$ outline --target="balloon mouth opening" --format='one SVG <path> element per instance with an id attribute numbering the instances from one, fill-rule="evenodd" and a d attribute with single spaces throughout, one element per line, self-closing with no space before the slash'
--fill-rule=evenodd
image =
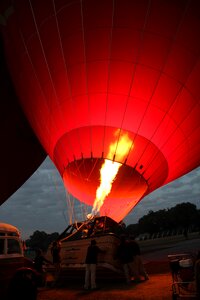
<path id="1" fill-rule="evenodd" d="M 107 215 L 111 217 L 116 220 L 116 217 L 112 217 L 112 207 L 118 205 L 121 212 L 123 206 L 127 211 L 127 213 L 133 208 L 144 195 L 148 190 L 148 185 L 141 173 L 140 173 L 132 167 L 122 164 L 112 185 L 112 188 L 109 194 L 106 198 L 102 206 L 99 211 L 99 215 Z M 97 189 L 100 183 L 100 170 L 104 159 L 100 158 L 87 158 L 74 161 L 68 164 L 63 174 L 63 179 L 65 186 L 70 194 L 71 194 L 80 201 L 85 203 L 88 205 L 93 206 L 96 195 Z"/>

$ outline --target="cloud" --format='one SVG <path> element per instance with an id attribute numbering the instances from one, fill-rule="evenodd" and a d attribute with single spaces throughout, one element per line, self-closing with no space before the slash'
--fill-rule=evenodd
<path id="1" fill-rule="evenodd" d="M 61 177 L 53 164 L 49 158 L 47 158 L 40 167 L 23 186 L 6 201 L 0 208 L 0 218 L 1 222 L 11 223 L 19 228 L 22 233 L 22 238 L 27 238 L 36 230 L 44 231 L 48 233 L 57 232 L 61 233 L 65 229 L 69 222 L 71 213 L 68 203 L 68 199 Z M 136 223 L 139 218 L 146 214 L 151 210 L 156 211 L 160 209 L 169 208 L 183 202 L 190 202 L 200 206 L 200 189 L 199 185 L 200 177 L 200 168 L 198 168 L 177 180 L 155 191 L 143 199 L 125 219 L 125 224 Z M 82 203 L 74 199 L 74 215 L 78 220 L 82 220 L 91 209 Z"/>
<path id="2" fill-rule="evenodd" d="M 67 210 L 67 206 L 64 187 L 61 178 L 59 174 L 50 160 L 51 159 L 46 159 L 40 167 L 23 186 L 8 199 L 0 208 L 0 221 L 10 223 L 18 227 L 26 238 L 36 230 L 42 230 L 48 233 L 56 232 L 61 232 L 67 226 L 67 221 L 64 215 Z"/>

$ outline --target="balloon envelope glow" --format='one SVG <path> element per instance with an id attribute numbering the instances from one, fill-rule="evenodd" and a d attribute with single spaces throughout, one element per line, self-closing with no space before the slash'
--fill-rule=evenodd
<path id="1" fill-rule="evenodd" d="M 1 6 L 1 29 L 9 68 L 20 103 L 35 133 L 46 151 L 58 169 L 69 192 L 81 201 L 93 205 L 97 189 L 100 183 L 100 170 L 105 158 L 121 164 L 111 189 L 100 210 L 101 215 L 107 215 L 118 221 L 122 220 L 145 195 L 196 168 L 200 163 L 200 40 L 200 1 L 162 1 L 86 0 L 57 1 L 23 0 L 10 2 L 5 0 Z M 109 157 L 109 147 L 124 135 L 128 136 L 134 146 L 121 159 L 117 155 L 119 144 L 117 142 L 113 157 Z"/>

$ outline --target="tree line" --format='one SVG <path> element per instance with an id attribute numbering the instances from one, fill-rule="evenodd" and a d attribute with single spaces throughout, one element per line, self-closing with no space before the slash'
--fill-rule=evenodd
<path id="1" fill-rule="evenodd" d="M 148 233 L 150 237 L 154 235 L 152 234 L 159 233 L 165 236 L 175 234 L 179 232 L 179 231 L 184 232 L 199 230 L 200 226 L 200 210 L 197 209 L 196 205 L 188 202 L 179 204 L 171 208 L 159 210 L 155 212 L 151 210 L 147 214 L 140 218 L 137 224 L 131 224 L 127 226 L 125 230 L 127 234 L 132 234 L 136 236 L 144 233 Z M 58 232 L 47 234 L 46 232 L 36 230 L 30 237 L 26 242 L 26 246 L 33 249 L 40 248 L 44 251 L 46 251 L 51 243 L 58 238 L 59 234 Z"/>
<path id="2" fill-rule="evenodd" d="M 159 210 L 155 212 L 151 210 L 148 214 L 139 219 L 138 224 L 131 224 L 127 226 L 127 231 L 132 234 L 139 235 L 139 234 L 148 233 L 150 237 L 155 233 L 162 233 L 163 236 L 175 234 L 179 232 L 185 232 L 199 230 L 200 226 L 200 210 L 197 209 L 196 205 L 188 202 L 179 204 L 171 208 Z"/>
<path id="3" fill-rule="evenodd" d="M 57 232 L 56 232 L 49 234 L 45 233 L 47 232 L 41 231 L 36 230 L 30 237 L 30 238 L 25 241 L 26 245 L 27 248 L 36 249 L 40 248 L 42 251 L 46 252 L 50 244 L 54 241 L 59 237 L 59 233 Z"/>

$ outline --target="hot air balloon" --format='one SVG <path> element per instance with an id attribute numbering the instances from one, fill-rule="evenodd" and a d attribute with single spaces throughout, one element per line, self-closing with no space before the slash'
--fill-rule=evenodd
<path id="1" fill-rule="evenodd" d="M 17 98 L 5 61 L 4 53 L 2 45 L 2 40 L 0 37 L 0 99 L 1 103 L 0 114 L 0 138 L 1 142 L 0 153 L 0 166 L 1 164 L 0 173 L 1 189 L 0 196 L 0 205 L 6 201 L 33 173 L 40 165 L 46 157 L 46 153 L 37 139 L 24 115 Z"/>
<path id="2" fill-rule="evenodd" d="M 39 141 L 57 168 L 69 193 L 84 203 L 94 206 L 92 212 L 108 216 L 118 222 L 124 218 L 143 197 L 164 185 L 189 172 L 200 165 L 200 80 L 200 4 L 198 0 L 188 1 L 173 0 L 168 1 L 146 0 L 135 1 L 129 0 L 72 0 L 68 1 L 52 0 L 29 0 L 13 1 L 3 0 L 0 7 L 0 17 L 1 29 L 8 68 L 20 105 Z"/>

